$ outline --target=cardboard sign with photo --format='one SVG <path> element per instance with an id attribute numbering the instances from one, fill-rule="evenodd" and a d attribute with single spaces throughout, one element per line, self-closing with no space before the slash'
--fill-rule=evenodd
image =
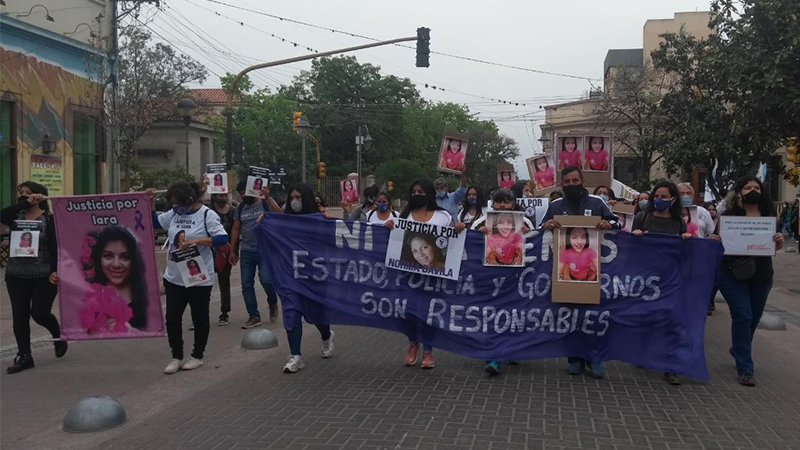
<path id="1" fill-rule="evenodd" d="M 444 172 L 452 173 L 460 175 L 465 162 L 466 153 L 468 149 L 468 139 L 464 136 L 452 134 L 444 134 L 440 147 L 439 162 L 437 167 L 439 171 Z"/>
<path id="2" fill-rule="evenodd" d="M 558 171 L 570 166 L 583 167 L 582 153 L 583 145 L 583 136 L 557 136 L 558 143 L 557 145 Z"/>
<path id="3" fill-rule="evenodd" d="M 611 163 L 611 141 L 609 136 L 594 136 L 590 135 L 585 137 L 585 148 L 583 158 L 584 162 L 583 171 L 593 171 L 606 172 L 610 171 Z"/>
<path id="4" fill-rule="evenodd" d="M 353 178 L 349 178 L 340 181 L 340 192 L 342 200 L 346 204 L 350 205 L 359 203 L 359 191 L 358 180 Z"/>
<path id="5" fill-rule="evenodd" d="M 393 230 L 391 231 L 387 248 L 385 263 L 388 268 L 454 280 L 458 279 L 466 236 L 466 232 L 456 233 L 455 227 L 441 226 L 404 219 L 397 219 Z"/>
<path id="6" fill-rule="evenodd" d="M 485 237 L 484 260 L 484 266 L 523 267 L 524 253 L 525 242 L 523 234 L 523 213 L 510 211 L 506 212 L 495 211 L 486 213 L 486 226 L 490 232 Z"/>
<path id="7" fill-rule="evenodd" d="M 204 267 L 202 259 L 200 255 L 199 248 L 195 245 L 191 245 L 184 249 L 180 249 L 172 251 L 172 258 L 176 263 L 185 287 L 190 287 L 202 283 L 208 279 L 208 274 L 204 273 Z"/>
<path id="8" fill-rule="evenodd" d="M 526 163 L 530 177 L 534 186 L 534 192 L 537 194 L 544 192 L 552 188 L 556 185 L 556 168 L 554 164 L 552 154 L 545 154 L 527 158 Z"/>
<path id="9" fill-rule="evenodd" d="M 220 164 L 208 164 L 206 170 L 206 178 L 208 181 L 208 194 L 226 194 L 229 192 L 228 187 L 227 166 L 224 162 Z"/>
<path id="10" fill-rule="evenodd" d="M 9 256 L 14 258 L 19 257 L 29 257 L 33 258 L 38 257 L 39 245 L 39 239 L 41 231 L 41 223 L 36 220 L 29 221 L 27 220 L 15 220 L 13 229 L 10 233 L 9 240 Z"/>
<path id="11" fill-rule="evenodd" d="M 612 212 L 619 218 L 619 222 L 621 231 L 630 232 L 632 231 L 632 227 L 635 209 L 635 205 L 629 205 L 619 201 L 612 205 L 611 208 Z"/>
<path id="12" fill-rule="evenodd" d="M 514 173 L 513 166 L 511 168 L 503 167 L 499 166 L 497 173 L 497 184 L 500 188 L 505 189 L 511 189 L 516 182 L 516 178 Z"/>
<path id="13" fill-rule="evenodd" d="M 599 277 L 599 260 L 600 256 L 599 231 L 595 228 L 591 227 L 572 226 L 558 228 L 559 238 L 559 251 L 557 260 L 558 268 L 558 281 L 582 283 L 598 283 Z"/>
<path id="14" fill-rule="evenodd" d="M 250 166 L 246 186 L 245 196 L 250 196 L 259 198 L 263 198 L 261 194 L 261 190 L 269 181 L 269 170 L 265 168 Z"/>

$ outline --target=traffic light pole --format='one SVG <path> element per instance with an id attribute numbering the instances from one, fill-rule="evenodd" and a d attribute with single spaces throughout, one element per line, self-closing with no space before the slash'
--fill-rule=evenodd
<path id="1" fill-rule="evenodd" d="M 235 76 L 231 82 L 227 93 L 226 124 L 226 147 L 228 154 L 226 158 L 228 167 L 230 169 L 231 161 L 230 153 L 232 148 L 233 132 L 232 116 L 233 112 L 233 99 L 238 83 L 243 76 L 251 71 L 303 61 L 344 53 L 365 49 L 405 42 L 418 40 L 418 36 L 414 36 L 383 41 L 319 53 L 315 53 L 292 58 L 258 64 L 245 68 Z M 305 183 L 305 163 L 303 163 L 303 180 Z"/>
<path id="2" fill-rule="evenodd" d="M 302 143 L 302 177 L 301 179 L 302 183 L 306 183 L 307 179 L 306 160 L 306 132 L 301 133 Z"/>

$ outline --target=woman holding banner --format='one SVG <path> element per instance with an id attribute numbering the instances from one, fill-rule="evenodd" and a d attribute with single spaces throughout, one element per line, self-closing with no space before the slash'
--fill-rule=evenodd
<path id="1" fill-rule="evenodd" d="M 386 223 L 386 221 L 397 217 L 397 213 L 393 210 L 391 205 L 392 201 L 392 197 L 390 193 L 386 191 L 382 191 L 378 195 L 375 202 L 375 209 L 369 212 L 367 216 L 367 223 L 382 225 Z"/>
<path id="2" fill-rule="evenodd" d="M 774 273 L 771 256 L 724 256 L 717 274 L 717 285 L 730 309 L 732 324 L 731 330 L 732 342 L 730 352 L 735 361 L 739 383 L 745 386 L 756 386 L 752 356 L 752 343 L 757 326 L 760 320 L 772 286 Z M 735 184 L 732 190 L 732 197 L 726 202 L 727 208 L 720 216 L 775 217 L 774 207 L 760 180 L 755 177 L 742 177 Z M 781 249 L 784 239 L 783 235 L 776 230 L 772 239 L 775 243 L 776 251 Z"/>
<path id="3" fill-rule="evenodd" d="M 47 188 L 35 182 L 27 181 L 17 186 L 18 202 L 0 211 L 0 222 L 15 231 L 17 220 L 34 221 L 38 223 L 38 254 L 33 257 L 9 257 L 5 278 L 11 304 L 13 329 L 18 348 L 14 362 L 6 371 L 10 374 L 17 373 L 34 367 L 30 341 L 30 318 L 47 329 L 55 340 L 55 357 L 60 358 L 66 354 L 68 347 L 67 342 L 58 340 L 60 333 L 59 323 L 51 310 L 57 291 L 58 276 L 57 271 L 57 246 L 55 228 L 52 215 L 49 210 L 46 198 L 48 194 Z"/>
<path id="4" fill-rule="evenodd" d="M 284 323 L 291 354 L 289 360 L 284 367 L 284 373 L 295 373 L 305 367 L 301 355 L 302 331 L 302 312 L 284 309 Z M 314 193 L 308 185 L 301 183 L 289 190 L 283 211 L 285 214 L 300 215 L 318 214 L 319 212 L 315 199 Z M 322 358 L 328 358 L 332 356 L 334 351 L 334 335 L 329 324 L 314 324 L 320 333 L 322 340 Z M 269 192 L 264 190 L 265 196 L 269 197 Z"/>
<path id="5" fill-rule="evenodd" d="M 190 370 L 198 368 L 203 365 L 203 354 L 208 340 L 209 330 L 209 309 L 210 297 L 214 282 L 214 271 L 213 246 L 223 245 L 228 242 L 228 237 L 221 223 L 218 215 L 199 201 L 205 191 L 200 185 L 183 182 L 176 182 L 167 190 L 166 198 L 174 207 L 169 211 L 160 215 L 156 214 L 154 201 L 156 192 L 153 188 L 146 191 L 150 199 L 154 228 L 167 230 L 170 242 L 175 243 L 175 237 L 183 232 L 184 238 L 176 249 L 172 244 L 169 251 L 182 250 L 196 245 L 203 263 L 202 272 L 208 276 L 197 284 L 188 284 L 184 278 L 174 258 L 168 258 L 167 265 L 163 278 L 166 295 L 166 324 L 169 344 L 172 352 L 172 359 L 163 371 L 168 374 L 173 374 L 180 370 Z M 184 353 L 182 333 L 182 316 L 187 306 L 191 306 L 191 312 L 194 329 L 194 348 L 190 357 L 184 360 Z"/>
<path id="6" fill-rule="evenodd" d="M 445 210 L 437 205 L 435 188 L 432 182 L 426 179 L 417 179 L 411 183 L 409 191 L 409 202 L 401 214 L 400 218 L 446 227 L 453 226 L 452 216 Z M 405 354 L 404 361 L 405 366 L 413 366 L 417 362 L 420 343 L 409 337 L 409 346 Z M 423 345 L 422 369 L 432 369 L 436 366 L 432 352 L 433 347 Z M 389 230 L 394 229 L 395 221 L 388 221 L 384 224 Z M 462 223 L 457 223 L 455 227 L 457 232 L 463 231 L 466 226 Z"/>
<path id="7" fill-rule="evenodd" d="M 477 220 L 484 216 L 484 210 L 486 206 L 486 200 L 482 189 L 477 186 L 470 186 L 467 190 L 465 201 L 465 203 L 458 215 L 458 221 L 465 224 L 466 228 L 471 228 L 472 224 Z"/>

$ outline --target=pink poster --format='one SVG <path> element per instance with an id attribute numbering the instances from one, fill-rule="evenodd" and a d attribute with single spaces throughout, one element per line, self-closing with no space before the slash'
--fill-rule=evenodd
<path id="1" fill-rule="evenodd" d="M 52 198 L 58 244 L 59 295 L 62 337 L 67 340 L 106 339 L 152 337 L 164 336 L 164 326 L 158 286 L 158 278 L 155 254 L 155 243 L 149 201 L 143 192 L 115 194 L 60 197 Z"/>

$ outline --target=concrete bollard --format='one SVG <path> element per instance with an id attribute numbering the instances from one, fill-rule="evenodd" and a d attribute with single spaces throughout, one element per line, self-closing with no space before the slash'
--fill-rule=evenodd
<path id="1" fill-rule="evenodd" d="M 241 347 L 246 350 L 265 350 L 277 347 L 278 345 L 278 340 L 276 335 L 271 331 L 264 328 L 252 330 L 245 334 L 241 343 Z"/>
<path id="2" fill-rule="evenodd" d="M 113 428 L 122 424 L 126 421 L 126 414 L 124 409 L 120 403 L 108 396 L 98 396 L 96 397 L 86 397 L 70 408 L 63 421 L 63 426 L 64 431 L 77 433 L 96 432 Z"/>
<path id="3" fill-rule="evenodd" d="M 786 326 L 784 320 L 777 315 L 764 312 L 760 320 L 757 328 L 770 331 L 782 331 L 786 330 Z"/>

